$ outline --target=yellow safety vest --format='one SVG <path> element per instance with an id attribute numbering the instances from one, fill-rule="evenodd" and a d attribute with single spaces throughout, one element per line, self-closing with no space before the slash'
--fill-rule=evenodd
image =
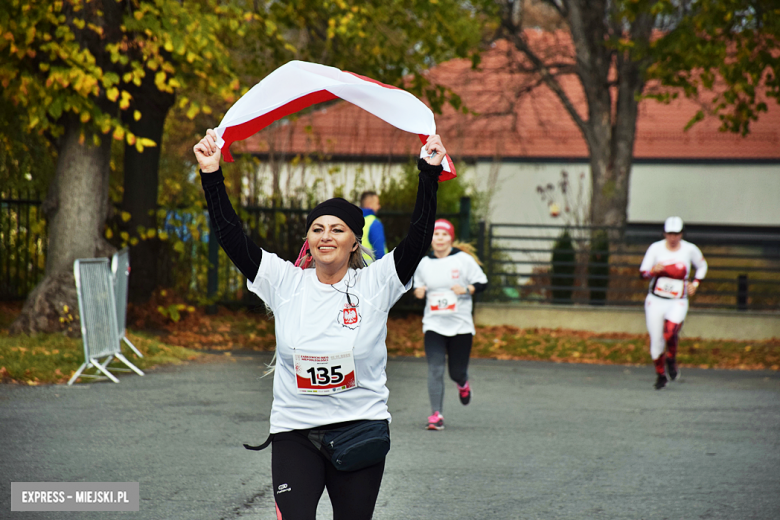
<path id="1" fill-rule="evenodd" d="M 373 246 L 371 244 L 369 240 L 369 230 L 371 226 L 377 218 L 375 215 L 369 215 L 365 217 L 365 224 L 364 224 L 362 240 L 361 241 L 362 245 L 374 252 Z M 364 253 L 364 257 L 366 261 L 372 260 Z M 384 249 L 384 253 L 387 254 L 388 252 L 386 244 L 385 243 Z"/>

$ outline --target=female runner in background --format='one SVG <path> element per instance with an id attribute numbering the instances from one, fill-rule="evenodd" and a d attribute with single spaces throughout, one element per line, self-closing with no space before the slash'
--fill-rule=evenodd
<path id="1" fill-rule="evenodd" d="M 473 254 L 465 251 L 471 249 L 469 244 L 453 244 L 455 236 L 454 226 L 446 219 L 438 219 L 435 224 L 430 254 L 421 260 L 414 277 L 414 294 L 418 299 L 426 298 L 423 320 L 423 327 L 426 357 L 428 362 L 428 385 L 432 414 L 428 418 L 427 429 L 440 430 L 444 429 L 443 407 L 445 358 L 447 358 L 450 378 L 456 382 L 462 404 L 467 405 L 471 398 L 471 388 L 468 377 L 468 367 L 473 338 L 475 331 L 472 315 L 472 295 L 487 288 L 487 279 Z"/>

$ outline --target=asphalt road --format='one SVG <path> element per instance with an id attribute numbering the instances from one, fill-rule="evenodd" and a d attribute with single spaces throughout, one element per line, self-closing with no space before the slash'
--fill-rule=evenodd
<path id="1" fill-rule="evenodd" d="M 428 409 L 425 360 L 402 358 L 388 363 L 392 445 L 374 519 L 780 519 L 780 374 L 776 372 L 683 369 L 683 380 L 662 391 L 652 390 L 652 368 L 474 360 L 471 367 L 474 401 L 465 407 L 459 404 L 453 383 L 446 387 L 444 432 L 424 430 Z M 270 476 L 270 450 L 258 453 L 243 450 L 242 442 L 265 440 L 271 401 L 271 378 L 260 379 L 266 355 L 237 353 L 232 361 L 161 368 L 144 376 L 121 376 L 121 383 L 36 387 L 0 386 L 0 518 L 163 520 L 275 519 Z M 80 513 L 10 512 L 10 482 L 140 482 L 140 512 Z M 321 501 L 318 518 L 331 519 L 327 492 Z"/>

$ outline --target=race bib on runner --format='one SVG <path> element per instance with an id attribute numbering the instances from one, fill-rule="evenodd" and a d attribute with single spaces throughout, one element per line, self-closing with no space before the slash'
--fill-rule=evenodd
<path id="1" fill-rule="evenodd" d="M 674 279 L 666 277 L 659 277 L 655 285 L 653 293 L 658 296 L 666 298 L 677 299 L 682 298 L 684 293 L 684 280 Z"/>
<path id="2" fill-rule="evenodd" d="M 428 294 L 428 303 L 430 312 L 436 314 L 453 313 L 457 312 L 457 303 L 458 299 L 456 294 L 450 290 L 448 291 L 444 291 L 432 292 Z"/>
<path id="3" fill-rule="evenodd" d="M 298 393 L 314 395 L 329 395 L 349 390 L 357 386 L 356 379 L 354 358 L 351 350 L 343 353 L 328 355 L 294 354 Z"/>

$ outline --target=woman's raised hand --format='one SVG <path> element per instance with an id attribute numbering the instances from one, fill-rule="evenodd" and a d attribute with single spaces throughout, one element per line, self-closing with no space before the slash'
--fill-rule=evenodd
<path id="1" fill-rule="evenodd" d="M 443 145 L 439 135 L 433 135 L 428 137 L 425 147 L 426 151 L 430 154 L 436 152 L 435 157 L 425 157 L 425 161 L 432 165 L 440 165 L 442 162 L 447 152 Z"/>
<path id="2" fill-rule="evenodd" d="M 204 173 L 209 173 L 217 171 L 220 167 L 221 151 L 216 143 L 217 139 L 217 133 L 212 129 L 208 129 L 205 137 L 196 144 L 193 149 L 201 170 Z"/>

